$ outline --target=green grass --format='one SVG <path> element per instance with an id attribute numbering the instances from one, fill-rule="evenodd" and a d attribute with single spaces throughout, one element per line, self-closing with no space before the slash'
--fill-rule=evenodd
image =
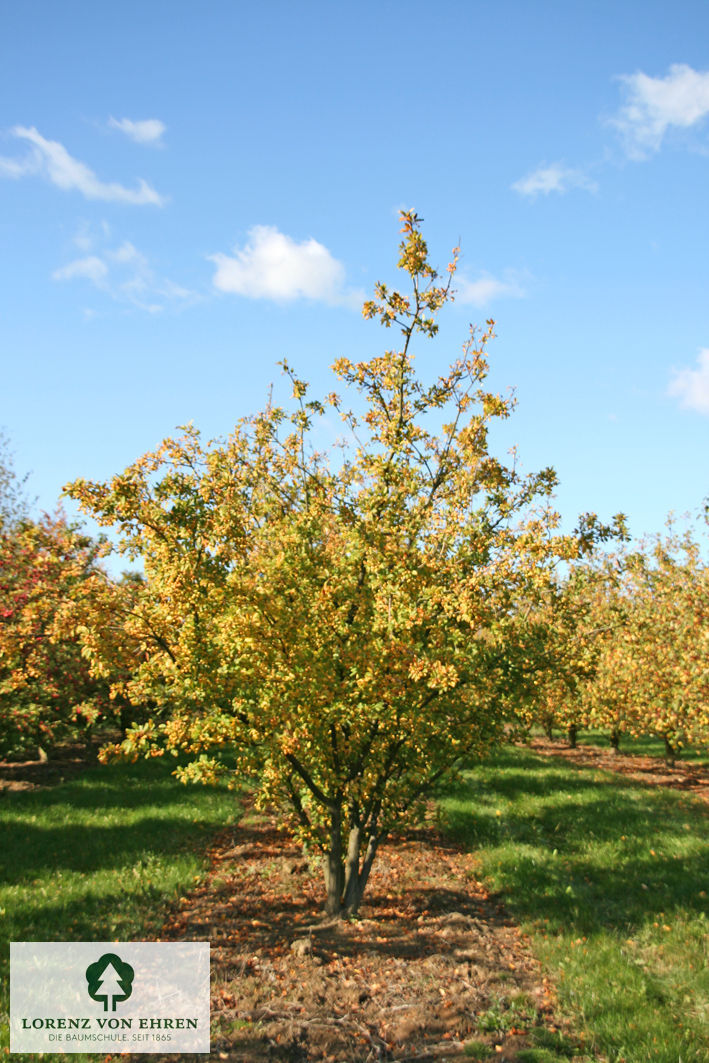
<path id="1" fill-rule="evenodd" d="M 139 940 L 160 931 L 168 906 L 201 876 L 205 867 L 205 852 L 210 836 L 239 815 L 237 797 L 225 788 L 185 787 L 169 775 L 170 764 L 154 761 L 130 766 L 113 766 L 92 769 L 74 780 L 43 790 L 5 793 L 0 796 L 0 936 L 3 942 L 0 957 L 0 1053 L 8 1046 L 9 946 L 10 941 Z"/>
<path id="2" fill-rule="evenodd" d="M 656 757 L 662 763 L 665 759 L 665 748 L 663 740 L 657 736 L 649 735 L 634 737 L 627 734 L 620 734 L 620 754 L 625 755 L 640 755 Z M 709 766 L 709 752 L 706 747 L 684 745 L 678 752 L 675 765 L 679 768 L 685 763 L 695 766 Z M 582 746 L 593 746 L 605 749 L 610 749 L 610 740 L 608 732 L 580 730 L 577 736 L 577 745 Z M 566 739 L 566 733 L 560 730 L 555 730 L 554 737 L 563 743 Z"/>
<path id="3" fill-rule="evenodd" d="M 586 1035 L 590 1049 L 620 1063 L 707 1063 L 709 1059 L 709 899 L 709 807 L 677 791 L 640 786 L 614 774 L 585 769 L 536 756 L 524 749 L 511 749 L 465 775 L 464 785 L 444 796 L 441 810 L 447 827 L 479 854 L 479 869 L 503 897 L 510 912 L 531 935 L 533 948 L 556 982 L 562 1007 Z"/>
<path id="4" fill-rule="evenodd" d="M 481 1063 L 494 1055 L 494 1051 L 487 1043 L 477 1040 L 471 1040 L 464 1045 L 464 1054 L 472 1059 Z"/>

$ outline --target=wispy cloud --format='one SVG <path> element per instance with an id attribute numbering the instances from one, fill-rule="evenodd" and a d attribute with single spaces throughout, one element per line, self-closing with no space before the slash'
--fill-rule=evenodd
<path id="1" fill-rule="evenodd" d="M 38 172 L 38 166 L 32 164 L 33 160 L 29 158 L 18 160 L 4 157 L 0 157 L 0 176 L 16 179 L 18 179 L 29 174 Z"/>
<path id="2" fill-rule="evenodd" d="M 455 296 L 456 302 L 482 307 L 501 298 L 524 298 L 527 294 L 517 274 L 512 271 L 507 271 L 502 279 L 486 273 L 481 274 L 478 278 L 473 280 L 462 274 L 457 274 L 455 280 Z"/>
<path id="3" fill-rule="evenodd" d="M 108 274 L 108 266 L 102 259 L 97 256 L 92 255 L 77 259 L 54 271 L 52 277 L 56 280 L 70 280 L 81 278 L 89 280 L 98 287 L 103 287 Z"/>
<path id="4" fill-rule="evenodd" d="M 217 289 L 249 298 L 288 301 L 307 299 L 333 305 L 358 306 L 364 298 L 364 293 L 346 288 L 344 267 L 325 246 L 312 238 L 299 243 L 272 226 L 258 225 L 249 230 L 247 241 L 243 247 L 235 247 L 232 256 L 221 253 L 208 256 L 217 266 L 212 283 Z"/>
<path id="5" fill-rule="evenodd" d="M 30 145 L 29 153 L 22 159 L 0 158 L 0 175 L 17 179 L 33 175 L 42 176 L 60 189 L 67 191 L 73 190 L 78 191 L 88 199 L 137 205 L 164 205 L 165 199 L 143 179 L 139 179 L 137 188 L 129 188 L 117 182 L 104 182 L 85 164 L 71 156 L 65 147 L 59 142 L 46 139 L 33 127 L 16 126 L 11 130 L 12 135 Z"/>
<path id="6" fill-rule="evenodd" d="M 167 307 L 196 301 L 199 297 L 196 293 L 169 280 L 156 275 L 145 256 L 129 241 L 124 241 L 116 246 L 94 246 L 97 242 L 101 245 L 110 234 L 108 227 L 104 226 L 99 235 L 89 233 L 86 227 L 82 228 L 74 241 L 80 249 L 91 252 L 71 261 L 53 272 L 52 277 L 57 282 L 85 280 L 115 301 L 152 313 L 160 312 Z"/>
<path id="7" fill-rule="evenodd" d="M 709 72 L 696 71 L 686 64 L 672 64 L 666 77 L 651 77 L 641 72 L 620 77 L 626 99 L 618 114 L 609 121 L 620 133 L 627 153 L 631 158 L 642 159 L 659 150 L 666 133 L 672 128 L 687 129 L 699 123 L 709 112 Z"/>
<path id="8" fill-rule="evenodd" d="M 709 348 L 704 348 L 699 351 L 696 369 L 686 368 L 674 371 L 668 390 L 668 394 L 679 399 L 680 403 L 683 407 L 695 410 L 701 413 L 709 414 Z"/>
<path id="9" fill-rule="evenodd" d="M 540 195 L 547 195 L 553 192 L 562 194 L 574 188 L 592 192 L 597 191 L 598 185 L 581 170 L 567 167 L 560 163 L 553 163 L 548 165 L 544 164 L 524 177 L 513 183 L 511 187 L 520 194 L 532 198 Z"/>
<path id="10" fill-rule="evenodd" d="M 159 145 L 162 141 L 162 137 L 167 127 L 163 122 L 157 119 L 148 119 L 136 121 L 125 118 L 118 120 L 112 117 L 109 120 L 109 127 L 120 131 L 137 143 L 144 144 Z"/>

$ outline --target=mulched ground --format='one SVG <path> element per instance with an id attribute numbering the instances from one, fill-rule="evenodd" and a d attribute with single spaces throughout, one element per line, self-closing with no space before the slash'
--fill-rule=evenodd
<path id="1" fill-rule="evenodd" d="M 51 758 L 44 760 L 35 759 L 22 761 L 0 761 L 0 795 L 4 791 L 22 791 L 44 788 L 58 784 L 83 772 L 88 768 L 97 765 L 96 751 L 89 751 L 84 744 L 71 744 L 52 751 Z"/>
<path id="2" fill-rule="evenodd" d="M 471 1039 L 500 1060 L 512 1060 L 543 1031 L 554 1031 L 552 993 L 519 930 L 507 918 L 503 907 L 475 877 L 472 857 L 447 841 L 431 825 L 390 844 L 378 855 L 359 918 L 352 922 L 322 919 L 323 875 L 270 819 L 252 814 L 222 837 L 210 854 L 212 868 L 204 884 L 181 903 L 160 935 L 171 940 L 209 939 L 212 946 L 212 1057 L 242 1063 L 269 1061 L 362 1063 L 379 1060 L 419 1061 L 471 1060 Z"/>
<path id="3" fill-rule="evenodd" d="M 621 752 L 615 753 L 612 748 L 581 745 L 572 750 L 566 741 L 538 737 L 531 740 L 530 747 L 534 752 L 548 756 L 558 756 L 581 766 L 617 772 L 638 782 L 655 787 L 668 787 L 689 792 L 709 803 L 709 767 L 695 764 L 677 759 L 673 766 L 668 766 L 661 758 Z"/>
<path id="4" fill-rule="evenodd" d="M 474 858 L 440 835 L 433 823 L 389 844 L 378 854 L 359 919 L 349 922 L 322 919 L 323 874 L 315 862 L 309 862 L 271 818 L 251 812 L 235 828 L 223 833 L 210 851 L 211 868 L 204 882 L 171 912 L 160 937 L 165 940 L 210 940 L 212 948 L 212 1057 L 237 1063 L 373 1063 L 380 1060 L 425 1063 L 491 1058 L 513 1062 L 528 1047 L 550 1043 L 557 1034 L 553 991 L 530 952 L 525 938 L 507 917 L 499 898 L 490 894 L 475 876 Z M 709 802 L 709 768 L 678 762 L 672 769 L 657 759 L 583 745 L 572 751 L 565 742 L 534 739 L 530 747 L 539 754 L 562 757 L 576 764 L 620 772 L 637 782 L 683 789 Z M 55 784 L 87 767 L 87 759 L 81 750 L 69 750 L 49 763 L 0 764 L 0 789 L 28 789 Z M 588 1058 L 577 1041 L 578 1059 Z"/>

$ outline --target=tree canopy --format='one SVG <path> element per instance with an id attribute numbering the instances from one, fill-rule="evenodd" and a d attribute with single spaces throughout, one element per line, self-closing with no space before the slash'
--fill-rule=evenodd
<path id="1" fill-rule="evenodd" d="M 332 367 L 342 386 L 359 394 L 365 412 L 358 416 L 338 393 L 311 399 L 308 385 L 284 362 L 292 386 L 293 408 L 273 405 L 239 422 L 228 439 L 207 445 L 191 425 L 105 484 L 76 480 L 67 490 L 99 523 L 117 528 L 120 551 L 143 560 L 145 576 L 120 622 L 128 645 L 139 648 L 128 678 L 116 686 L 135 703 L 155 706 L 147 722 L 134 727 L 107 755 L 189 755 L 179 771 L 184 780 L 252 777 L 263 801 L 277 805 L 304 841 L 324 852 L 329 913 L 357 910 L 378 846 L 388 834 L 410 818 L 434 785 L 466 757 L 479 754 L 500 738 L 538 662 L 527 622 L 559 561 L 576 559 L 602 530 L 592 516 L 574 534 L 562 535 L 550 500 L 556 481 L 552 468 L 529 476 L 489 452 L 488 427 L 511 413 L 513 400 L 485 389 L 493 321 L 481 333 L 472 327 L 459 357 L 434 381 L 426 384 L 414 371 L 414 340 L 436 337 L 438 312 L 452 296 L 458 249 L 442 277 L 431 267 L 418 216 L 405 212 L 398 265 L 408 280 L 406 294 L 379 283 L 363 314 L 398 336 L 395 348 L 361 363 L 341 358 Z M 317 421 L 336 410 L 348 435 L 343 446 L 323 454 L 310 447 Z M 96 668 L 117 639 L 104 651 L 101 622 L 85 626 Z"/>
<path id="2" fill-rule="evenodd" d="M 25 491 L 25 486 L 28 479 L 28 473 L 19 478 L 15 469 L 13 456 L 9 439 L 4 430 L 0 429 L 0 531 L 7 530 L 21 518 L 27 517 L 30 503 Z"/>
<path id="3" fill-rule="evenodd" d="M 0 528 L 0 755 L 25 755 L 40 748 L 44 753 L 61 741 L 89 736 L 93 724 L 101 717 L 114 712 L 109 700 L 109 681 L 93 674 L 76 625 L 77 612 L 96 618 L 99 601 L 109 583 L 96 562 L 101 546 L 79 531 L 60 513 L 34 521 L 18 517 Z"/>

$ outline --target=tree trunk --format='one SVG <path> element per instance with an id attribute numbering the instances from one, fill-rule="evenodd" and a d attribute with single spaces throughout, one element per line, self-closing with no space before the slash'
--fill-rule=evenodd
<path id="1" fill-rule="evenodd" d="M 346 916 L 355 915 L 359 908 L 377 851 L 382 839 L 374 833 L 370 834 L 365 855 L 360 864 L 360 853 L 364 834 L 360 827 L 354 827 L 349 831 L 347 854 L 343 854 L 341 812 L 334 813 L 331 827 L 330 848 L 326 856 L 324 866 L 327 895 L 326 911 L 329 916 Z"/>
<path id="2" fill-rule="evenodd" d="M 569 745 L 571 749 L 575 749 L 577 746 L 578 726 L 575 723 L 568 726 L 568 737 Z"/>
<path id="3" fill-rule="evenodd" d="M 620 754 L 620 733 L 619 729 L 615 728 L 611 731 L 610 738 L 610 744 L 615 754 Z"/>
<path id="4" fill-rule="evenodd" d="M 353 827 L 349 832 L 348 849 L 345 867 L 343 905 L 345 911 L 353 914 L 357 910 L 361 897 L 358 887 L 359 871 L 359 855 L 361 840 L 361 827 Z"/>
<path id="5" fill-rule="evenodd" d="M 324 870 L 327 894 L 326 909 L 327 914 L 333 916 L 340 915 L 342 907 L 342 896 L 344 880 L 344 872 L 342 856 L 341 817 L 341 807 L 332 811 L 332 817 L 330 833 L 330 847 L 326 857 Z"/>
<path id="6" fill-rule="evenodd" d="M 360 868 L 359 863 L 359 847 L 361 831 L 356 827 L 350 834 L 350 853 L 355 843 L 352 836 L 356 834 L 356 854 L 353 862 L 348 858 L 347 878 L 343 901 L 343 912 L 348 915 L 355 915 L 359 908 L 368 880 L 373 862 L 381 840 L 376 835 L 370 835 L 366 852 Z"/>
<path id="7" fill-rule="evenodd" d="M 667 734 L 663 735 L 665 750 L 665 760 L 668 766 L 674 766 L 676 755 L 677 757 L 677 752 L 671 743 Z"/>

